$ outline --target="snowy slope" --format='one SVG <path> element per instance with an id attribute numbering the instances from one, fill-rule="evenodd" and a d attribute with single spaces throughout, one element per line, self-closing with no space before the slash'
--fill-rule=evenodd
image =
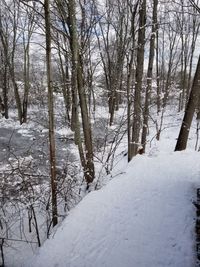
<path id="1" fill-rule="evenodd" d="M 45 243 L 36 256 L 23 266 L 27 267 L 104 267 L 159 267 L 163 266 L 184 267 L 190 267 L 194 266 L 195 255 L 194 252 L 194 224 L 195 210 L 192 204 L 192 197 L 195 196 L 195 189 L 198 184 L 200 185 L 200 157 L 199 153 L 186 151 L 173 153 L 166 155 L 161 155 L 156 157 L 138 156 L 124 169 L 125 173 L 109 182 L 105 187 L 98 191 L 92 192 L 81 201 L 78 206 L 71 211 L 69 215 L 58 229 L 53 237 Z"/>

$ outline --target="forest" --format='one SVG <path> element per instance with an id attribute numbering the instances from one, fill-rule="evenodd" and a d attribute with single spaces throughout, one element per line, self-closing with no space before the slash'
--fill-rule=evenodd
<path id="1" fill-rule="evenodd" d="M 0 266 L 7 267 L 30 266 L 23 262 L 51 237 L 74 208 L 88 195 L 100 190 L 108 183 L 124 173 L 125 169 L 118 168 L 122 161 L 126 164 L 132 164 L 131 172 L 134 173 L 134 166 L 139 158 L 155 156 L 154 144 L 163 144 L 158 148 L 162 154 L 169 141 L 171 153 L 175 151 L 184 151 L 188 146 L 198 159 L 200 120 L 200 60 L 199 56 L 200 38 L 200 4 L 198 0 L 102 0 L 0 0 Z M 118 265 L 113 263 L 113 266 L 128 267 L 132 265 L 122 263 Z M 151 267 L 167 266 L 152 263 Z M 175 265 L 170 266 L 183 267 L 192 265 Z M 21 256 L 25 250 L 28 256 Z M 53 264 L 48 266 L 66 266 Z M 135 264 L 135 267 L 147 266 Z M 78 264 L 70 266 L 87 266 Z"/>

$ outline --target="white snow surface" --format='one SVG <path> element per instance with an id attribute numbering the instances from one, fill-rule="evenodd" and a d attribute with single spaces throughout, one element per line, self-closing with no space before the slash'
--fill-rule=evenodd
<path id="1" fill-rule="evenodd" d="M 155 156 L 139 155 L 133 159 L 131 163 L 124 165 L 123 173 L 112 180 L 100 190 L 89 193 L 71 212 L 61 225 L 57 229 L 50 239 L 46 241 L 38 253 L 32 259 L 25 263 L 25 267 L 110 267 L 164 267 L 168 266 L 179 267 L 190 267 L 195 266 L 195 208 L 192 203 L 196 193 L 196 189 L 200 183 L 200 153 L 188 151 L 172 153 Z"/>

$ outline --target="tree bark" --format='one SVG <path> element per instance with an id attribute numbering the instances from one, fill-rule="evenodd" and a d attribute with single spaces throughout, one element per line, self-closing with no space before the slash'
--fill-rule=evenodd
<path id="1" fill-rule="evenodd" d="M 147 74 L 147 82 L 145 99 L 144 116 L 143 126 L 141 143 L 142 145 L 142 152 L 145 153 L 146 144 L 147 132 L 148 128 L 149 110 L 150 99 L 151 95 L 152 82 L 153 66 L 155 52 L 154 54 L 155 44 L 155 42 L 157 26 L 157 12 L 158 0 L 154 0 L 153 7 L 152 29 L 151 37 L 150 42 L 149 60 Z"/>
<path id="2" fill-rule="evenodd" d="M 135 40 L 135 22 L 137 10 L 139 2 L 139 0 L 135 3 L 134 9 L 133 10 L 131 6 L 131 34 L 132 42 L 131 46 L 130 59 L 128 63 L 128 67 L 127 84 L 127 124 L 128 150 L 128 163 L 131 159 L 131 105 L 132 101 L 131 92 L 131 85 L 132 83 L 134 70 L 133 69 L 134 58 Z"/>
<path id="3" fill-rule="evenodd" d="M 138 40 L 137 59 L 137 63 L 135 81 L 134 105 L 134 109 L 132 131 L 132 137 L 130 149 L 130 158 L 132 159 L 138 152 L 138 150 L 140 139 L 141 115 L 141 97 L 142 83 L 143 73 L 144 57 L 145 35 L 146 13 L 146 0 L 141 0 L 140 4 L 139 17 L 139 23 Z"/>
<path id="4" fill-rule="evenodd" d="M 88 184 L 89 184 L 94 180 L 95 174 L 93 158 L 93 151 L 92 136 L 90 119 L 89 117 L 87 104 L 85 92 L 83 82 L 83 76 L 82 78 L 83 68 L 80 59 L 79 60 L 78 71 L 77 76 L 78 74 L 78 89 L 80 104 L 81 111 L 82 121 L 83 130 L 85 143 L 86 165 L 85 177 Z"/>
<path id="5" fill-rule="evenodd" d="M 46 59 L 47 75 L 48 97 L 48 105 L 49 127 L 49 137 L 50 163 L 51 181 L 52 203 L 52 221 L 54 227 L 58 222 L 57 209 L 57 196 L 56 175 L 56 163 L 55 146 L 55 142 L 54 121 L 54 107 L 53 92 L 52 81 L 51 50 L 51 38 L 50 17 L 50 13 L 49 0 L 45 0 L 44 3 L 45 21 L 45 25 L 46 47 Z"/>
<path id="6" fill-rule="evenodd" d="M 24 50 L 24 96 L 23 100 L 22 115 L 22 119 L 23 123 L 26 123 L 27 121 L 28 102 L 28 99 L 30 87 L 30 62 L 29 49 L 29 45 L 30 44 L 28 43 Z M 29 42 L 29 39 L 28 41 Z"/>
<path id="7" fill-rule="evenodd" d="M 198 62 L 194 78 L 193 83 L 191 90 L 190 95 L 186 108 L 180 131 L 176 145 L 175 150 L 175 151 L 179 151 L 184 150 L 186 149 L 189 133 L 191 125 L 195 110 L 195 108 L 197 108 L 198 101 L 200 94 L 200 55 L 198 61 Z"/>
<path id="8" fill-rule="evenodd" d="M 84 173 L 84 176 L 88 186 L 94 180 L 95 174 L 93 158 L 93 151 L 92 136 L 90 119 L 89 117 L 86 97 L 85 90 L 83 82 L 83 67 L 82 60 L 79 49 L 79 44 L 77 34 L 75 10 L 75 0 L 69 0 L 68 4 L 69 18 L 68 24 L 71 38 L 70 43 L 72 55 L 72 81 L 73 91 L 72 95 L 73 99 L 74 113 L 75 120 L 71 122 L 74 123 L 76 144 L 78 145 L 80 157 Z M 78 114 L 77 92 L 79 97 L 81 114 L 83 131 L 85 148 L 85 152 L 83 149 L 81 139 L 80 130 L 80 126 Z"/>

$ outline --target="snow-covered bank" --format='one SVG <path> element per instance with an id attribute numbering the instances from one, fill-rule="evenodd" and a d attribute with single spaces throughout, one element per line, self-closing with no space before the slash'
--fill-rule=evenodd
<path id="1" fill-rule="evenodd" d="M 53 237 L 45 243 L 36 256 L 27 263 L 24 264 L 25 267 L 55 267 L 101 267 L 105 266 L 110 267 L 162 267 L 166 266 L 181 267 L 189 267 L 194 266 L 195 257 L 194 242 L 194 225 L 195 209 L 192 204 L 192 196 L 195 196 L 195 189 L 200 183 L 200 153 L 187 151 L 185 152 L 178 152 L 154 157 L 142 156 L 137 156 L 127 167 L 124 171 L 125 173 L 109 182 L 105 187 L 98 191 L 93 192 L 88 195 L 80 202 L 78 206 L 71 211 L 69 215 L 58 229 Z"/>

